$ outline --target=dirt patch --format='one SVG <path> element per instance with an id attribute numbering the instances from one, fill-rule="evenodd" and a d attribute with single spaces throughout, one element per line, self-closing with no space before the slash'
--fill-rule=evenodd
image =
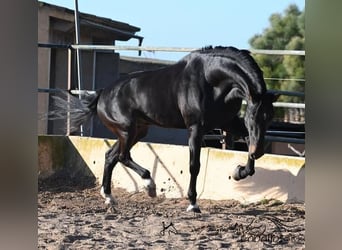
<path id="1" fill-rule="evenodd" d="M 198 200 L 202 214 L 189 213 L 185 211 L 188 204 L 187 199 L 169 199 L 160 196 L 151 200 L 144 192 L 134 193 L 129 193 L 121 189 L 113 189 L 113 194 L 119 204 L 112 206 L 106 205 L 99 193 L 100 187 L 92 185 L 84 185 L 78 186 L 73 183 L 45 183 L 40 182 L 38 196 L 38 243 L 39 249 L 222 249 L 226 248 L 251 249 L 305 249 L 305 204 L 286 204 L 273 200 L 265 200 L 258 203 L 245 205 L 233 200 L 214 201 L 210 200 Z"/>

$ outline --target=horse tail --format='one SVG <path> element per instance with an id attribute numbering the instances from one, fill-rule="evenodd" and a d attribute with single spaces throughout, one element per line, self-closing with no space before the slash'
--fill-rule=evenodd
<path id="1" fill-rule="evenodd" d="M 67 91 L 61 91 L 59 94 L 52 97 L 53 101 L 51 106 L 52 106 L 48 114 L 48 119 L 50 120 L 65 119 L 69 118 L 70 132 L 74 132 L 78 130 L 80 126 L 84 124 L 97 114 L 97 103 L 103 89 L 99 89 L 93 93 L 85 92 L 81 94 L 81 98 L 72 94 Z"/>

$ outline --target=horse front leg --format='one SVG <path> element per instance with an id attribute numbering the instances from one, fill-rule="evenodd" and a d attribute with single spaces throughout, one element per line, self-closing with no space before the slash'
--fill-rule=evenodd
<path id="1" fill-rule="evenodd" d="M 254 175 L 255 171 L 255 161 L 250 152 L 251 152 L 249 140 L 249 137 L 245 137 L 247 138 L 245 139 L 249 149 L 248 158 L 247 162 L 245 166 L 238 165 L 235 169 L 232 176 L 234 180 L 238 181 L 242 179 L 244 179 L 248 176 L 250 176 Z"/>
<path id="2" fill-rule="evenodd" d="M 237 136 L 244 138 L 248 146 L 250 145 L 248 135 L 249 135 L 248 130 L 245 125 L 242 119 L 237 116 L 235 116 L 232 120 L 224 129 L 225 130 L 229 133 L 229 132 Z M 237 181 L 238 181 L 247 177 L 248 176 L 252 176 L 255 172 L 254 166 L 255 164 L 255 160 L 250 157 L 250 155 L 248 155 L 248 159 L 246 165 L 244 166 L 238 165 L 235 169 L 232 175 L 233 179 Z"/>
<path id="3" fill-rule="evenodd" d="M 196 188 L 197 178 L 200 168 L 200 155 L 203 132 L 203 131 L 201 127 L 197 125 L 195 125 L 190 127 L 189 145 L 190 155 L 190 180 L 188 192 L 188 199 L 190 200 L 190 204 L 187 209 L 187 211 L 191 211 L 193 212 L 200 213 L 201 212 L 199 207 L 196 202 L 197 196 Z"/>
<path id="4" fill-rule="evenodd" d="M 255 166 L 255 160 L 254 160 L 249 157 L 247 162 L 246 166 L 244 166 L 238 165 L 235 169 L 232 176 L 234 180 L 238 181 L 247 177 L 248 175 L 251 176 L 255 173 L 254 164 Z"/>

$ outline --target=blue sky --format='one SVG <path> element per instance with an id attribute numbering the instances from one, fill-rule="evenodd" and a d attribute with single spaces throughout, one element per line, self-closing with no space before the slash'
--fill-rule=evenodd
<path id="1" fill-rule="evenodd" d="M 269 26 L 269 18 L 272 13 L 282 13 L 291 4 L 296 4 L 302 11 L 305 7 L 305 0 L 260 0 L 256 1 L 250 0 L 241 0 L 237 1 L 227 0 L 213 0 L 209 1 L 189 0 L 185 1 L 177 0 L 168 1 L 158 0 L 138 1 L 140 0 L 123 0 L 119 1 L 113 0 L 78 0 L 79 11 L 100 16 L 127 23 L 142 28 L 137 34 L 144 37 L 143 46 L 180 47 L 185 47 L 198 48 L 210 45 L 235 46 L 239 48 L 250 48 L 248 41 L 254 34 L 261 33 Z M 147 57 L 160 59 L 177 60 L 184 56 L 184 53 L 156 52 L 143 52 L 142 56 Z M 74 10 L 74 0 L 46 0 L 45 2 L 69 8 Z M 116 43 L 119 45 L 138 45 L 137 39 L 132 39 L 124 43 Z M 121 54 L 137 56 L 137 52 L 128 52 L 120 51 Z"/>

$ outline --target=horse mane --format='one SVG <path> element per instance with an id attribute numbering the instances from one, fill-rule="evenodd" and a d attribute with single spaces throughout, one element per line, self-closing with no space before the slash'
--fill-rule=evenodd
<path id="1" fill-rule="evenodd" d="M 247 61 L 255 62 L 253 58 L 251 57 L 250 53 L 252 53 L 248 50 L 244 49 L 239 49 L 235 47 L 231 46 L 225 47 L 227 46 L 216 46 L 214 47 L 210 45 L 211 46 L 207 46 L 195 51 L 203 54 L 208 53 L 212 53 L 212 54 L 225 56 L 228 54 L 241 56 L 243 58 Z"/>
<path id="2" fill-rule="evenodd" d="M 254 82 L 259 83 L 252 86 L 255 91 L 256 95 L 263 95 L 266 91 L 266 85 L 263 79 L 263 74 L 260 68 L 252 56 L 250 51 L 245 49 L 239 49 L 235 47 L 231 46 L 226 47 L 224 46 L 207 46 L 193 52 L 197 53 L 204 54 L 211 56 L 216 56 L 230 58 L 236 60 L 244 68 L 249 72 L 247 73 L 257 80 Z"/>

